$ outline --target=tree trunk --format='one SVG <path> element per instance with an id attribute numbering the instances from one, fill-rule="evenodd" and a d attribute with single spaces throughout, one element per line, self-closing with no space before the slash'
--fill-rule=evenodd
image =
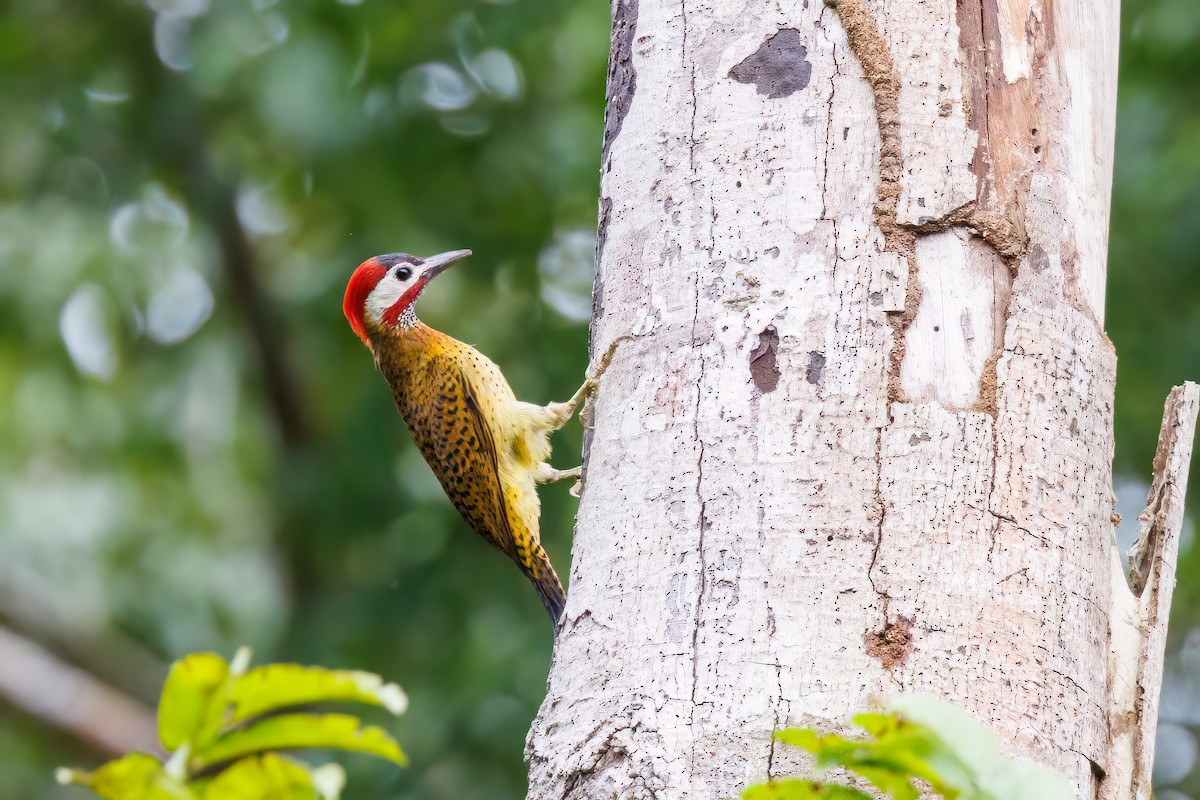
<path id="1" fill-rule="evenodd" d="M 593 335 L 596 353 L 626 335 L 596 398 L 566 613 L 543 706 L 528 741 L 531 798 L 728 798 L 746 785 L 803 768 L 770 735 L 784 726 L 844 727 L 850 713 L 902 691 L 946 696 L 995 729 L 1011 753 L 1032 757 L 1065 773 L 1083 798 L 1145 797 L 1162 642 L 1172 574 L 1196 392 L 1178 393 L 1155 515 L 1148 530 L 1152 589 L 1136 599 L 1113 566 L 1112 426 L 1115 355 L 1102 327 L 1116 76 L 1117 0 L 799 0 L 787 3 L 614 0 Z"/>

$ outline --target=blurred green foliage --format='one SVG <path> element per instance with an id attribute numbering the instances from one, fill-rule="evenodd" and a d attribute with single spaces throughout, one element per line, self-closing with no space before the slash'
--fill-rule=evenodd
<path id="1" fill-rule="evenodd" d="M 0 23 L 0 622 L 44 640 L 104 680 L 151 703 L 162 671 L 129 668 L 129 647 L 162 665 L 187 652 L 251 643 L 264 657 L 367 669 L 393 676 L 411 691 L 414 706 L 397 727 L 414 765 L 401 773 L 352 758 L 348 797 L 493 798 L 523 796 L 522 742 L 543 691 L 552 638 L 536 597 L 518 572 L 466 530 L 415 451 L 366 352 L 342 320 L 339 297 L 352 268 L 369 255 L 401 249 L 420 254 L 470 246 L 477 255 L 427 293 L 419 310 L 428 322 L 478 346 L 501 364 L 520 397 L 540 403 L 565 397 L 584 370 L 609 11 L 604 0 L 109 0 L 6 0 Z M 1117 411 L 1118 468 L 1137 477 L 1148 473 L 1163 398 L 1170 384 L 1200 374 L 1200 10 L 1192 0 L 1129 0 L 1125 8 L 1108 324 L 1121 356 Z M 24 714 L 0 706 L 0 797 L 67 797 L 45 779 L 59 763 L 97 763 L 99 756 Z M 565 576 L 574 504 L 563 485 L 544 489 L 543 537 Z M 1177 632 L 1200 620 L 1200 548 L 1192 548 L 1180 571 Z M 559 467 L 577 462 L 579 429 L 556 434 Z"/>
<path id="2" fill-rule="evenodd" d="M 394 676 L 415 698 L 396 730 L 415 766 L 403 772 L 351 757 L 348 797 L 497 798 L 523 795 L 522 742 L 545 685 L 552 631 L 525 578 L 465 528 L 416 452 L 368 355 L 341 317 L 341 292 L 354 266 L 372 254 L 402 250 L 423 254 L 469 246 L 477 254 L 422 299 L 422 318 L 495 357 L 522 398 L 541 402 L 562 399 L 579 384 L 585 366 L 590 282 L 609 12 L 603 1 L 338 3 L 331 0 L 12 0 L 0 16 L 0 566 L 0 582 L 101 632 L 112 626 L 162 659 L 249 642 L 265 657 L 366 669 Z M 0 798 L 78 796 L 46 784 L 55 763 L 96 763 L 98 758 L 8 707 L 0 707 Z M 564 486 L 544 489 L 543 537 L 565 575 L 575 503 Z M 99 677 L 150 702 L 158 682 L 86 662 Z M 578 462 L 579 428 L 555 435 L 561 467 Z"/>

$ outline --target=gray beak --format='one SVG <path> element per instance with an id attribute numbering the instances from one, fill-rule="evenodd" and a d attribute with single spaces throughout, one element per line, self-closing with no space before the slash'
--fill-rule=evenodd
<path id="1" fill-rule="evenodd" d="M 424 278 L 431 279 L 438 275 L 451 265 L 472 255 L 472 251 L 464 249 L 446 252 L 424 259 L 422 263 L 424 270 Z"/>

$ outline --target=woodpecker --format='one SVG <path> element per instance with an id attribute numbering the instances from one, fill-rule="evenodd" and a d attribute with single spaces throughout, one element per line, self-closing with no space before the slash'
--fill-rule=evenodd
<path id="1" fill-rule="evenodd" d="M 581 468 L 558 470 L 546 463 L 551 451 L 548 435 L 568 422 L 577 406 L 596 388 L 596 378 L 589 378 L 568 401 L 540 406 L 518 400 L 498 366 L 475 349 L 418 321 L 413 306 L 431 280 L 452 265 L 471 255 L 470 250 L 457 250 L 422 259 L 403 252 L 370 257 L 355 269 L 344 294 L 343 309 L 352 329 L 369 348 L 420 451 L 461 516 L 482 537 L 513 560 L 536 589 L 556 629 L 565 605 L 565 592 L 539 539 L 540 503 L 535 485 L 581 475 Z"/>

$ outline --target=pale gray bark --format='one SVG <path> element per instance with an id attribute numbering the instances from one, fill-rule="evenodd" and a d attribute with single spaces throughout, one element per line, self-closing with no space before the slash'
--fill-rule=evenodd
<path id="1" fill-rule="evenodd" d="M 947 696 L 996 730 L 1011 753 L 1032 757 L 1067 774 L 1082 798 L 1113 797 L 1113 779 L 1147 738 L 1117 754 L 1112 742 L 1109 628 L 1113 605 L 1111 456 L 1115 355 L 1102 327 L 1115 94 L 1116 0 L 840 0 L 835 6 L 812 2 L 616 0 L 603 168 L 594 350 L 626 335 L 596 398 L 567 607 L 544 704 L 529 737 L 530 798 L 726 798 L 752 783 L 802 768 L 770 739 L 783 726 L 843 727 L 852 712 L 901 691 Z M 1161 651 L 1162 611 L 1124 649 Z M 1170 597 L 1166 570 L 1157 572 L 1155 609 Z M 1154 725 L 1145 705 L 1132 709 L 1134 728 Z"/>

